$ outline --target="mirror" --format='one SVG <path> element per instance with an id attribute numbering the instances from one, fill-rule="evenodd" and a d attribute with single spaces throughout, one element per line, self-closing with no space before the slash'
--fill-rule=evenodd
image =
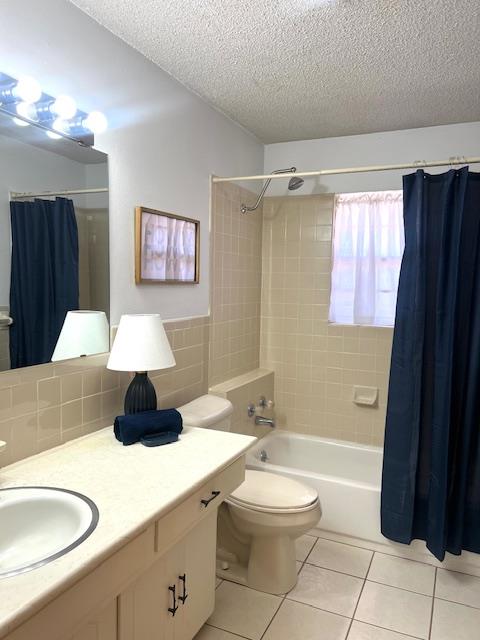
<path id="1" fill-rule="evenodd" d="M 109 350 L 109 253 L 108 158 L 104 153 L 62 138 L 53 139 L 32 125 L 18 126 L 11 117 L 0 113 L 0 371 L 105 351 Z"/>

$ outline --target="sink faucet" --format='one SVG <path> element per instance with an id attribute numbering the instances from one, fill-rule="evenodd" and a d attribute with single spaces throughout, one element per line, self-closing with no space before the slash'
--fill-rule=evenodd
<path id="1" fill-rule="evenodd" d="M 255 425 L 264 426 L 270 426 L 271 428 L 275 428 L 275 420 L 273 419 L 266 418 L 262 416 L 255 416 Z"/>

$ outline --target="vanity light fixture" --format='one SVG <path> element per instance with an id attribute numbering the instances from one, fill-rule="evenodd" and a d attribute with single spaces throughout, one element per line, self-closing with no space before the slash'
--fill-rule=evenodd
<path id="1" fill-rule="evenodd" d="M 108 126 L 107 118 L 100 111 L 84 112 L 78 109 L 75 100 L 67 95 L 60 95 L 56 98 L 42 91 L 40 84 L 33 78 L 29 76 L 22 76 L 18 80 L 6 74 L 0 73 L 0 112 L 12 117 L 15 124 L 25 127 L 32 124 L 44 130 L 49 137 L 53 139 L 67 138 L 83 146 L 94 146 L 94 135 L 104 132 Z"/>

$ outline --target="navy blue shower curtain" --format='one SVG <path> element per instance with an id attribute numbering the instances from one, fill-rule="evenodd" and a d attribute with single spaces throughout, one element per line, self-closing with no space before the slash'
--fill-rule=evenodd
<path id="1" fill-rule="evenodd" d="M 12 247 L 10 301 L 10 314 L 13 320 L 10 330 L 10 351 L 11 367 L 15 368 L 50 362 L 67 311 L 78 309 L 79 302 L 78 247 L 78 233 L 73 202 L 64 198 L 56 198 L 55 201 L 39 200 L 32 202 L 10 202 L 11 217 Z"/>
<path id="2" fill-rule="evenodd" d="M 390 539 L 407 544 L 414 539 L 426 540 L 428 549 L 441 561 L 447 551 L 458 555 L 464 550 L 480 553 L 480 174 L 469 172 L 466 167 L 439 175 L 429 175 L 421 171 L 404 177 L 405 249 L 400 276 L 391 365 L 385 439 L 381 511 L 382 533 Z"/>

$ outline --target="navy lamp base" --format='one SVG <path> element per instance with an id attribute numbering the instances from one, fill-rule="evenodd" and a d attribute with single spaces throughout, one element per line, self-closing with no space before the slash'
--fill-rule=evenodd
<path id="1" fill-rule="evenodd" d="M 154 386 L 148 377 L 147 372 L 136 372 L 135 376 L 128 387 L 125 397 L 124 406 L 124 413 L 127 415 L 157 409 L 157 399 Z"/>

